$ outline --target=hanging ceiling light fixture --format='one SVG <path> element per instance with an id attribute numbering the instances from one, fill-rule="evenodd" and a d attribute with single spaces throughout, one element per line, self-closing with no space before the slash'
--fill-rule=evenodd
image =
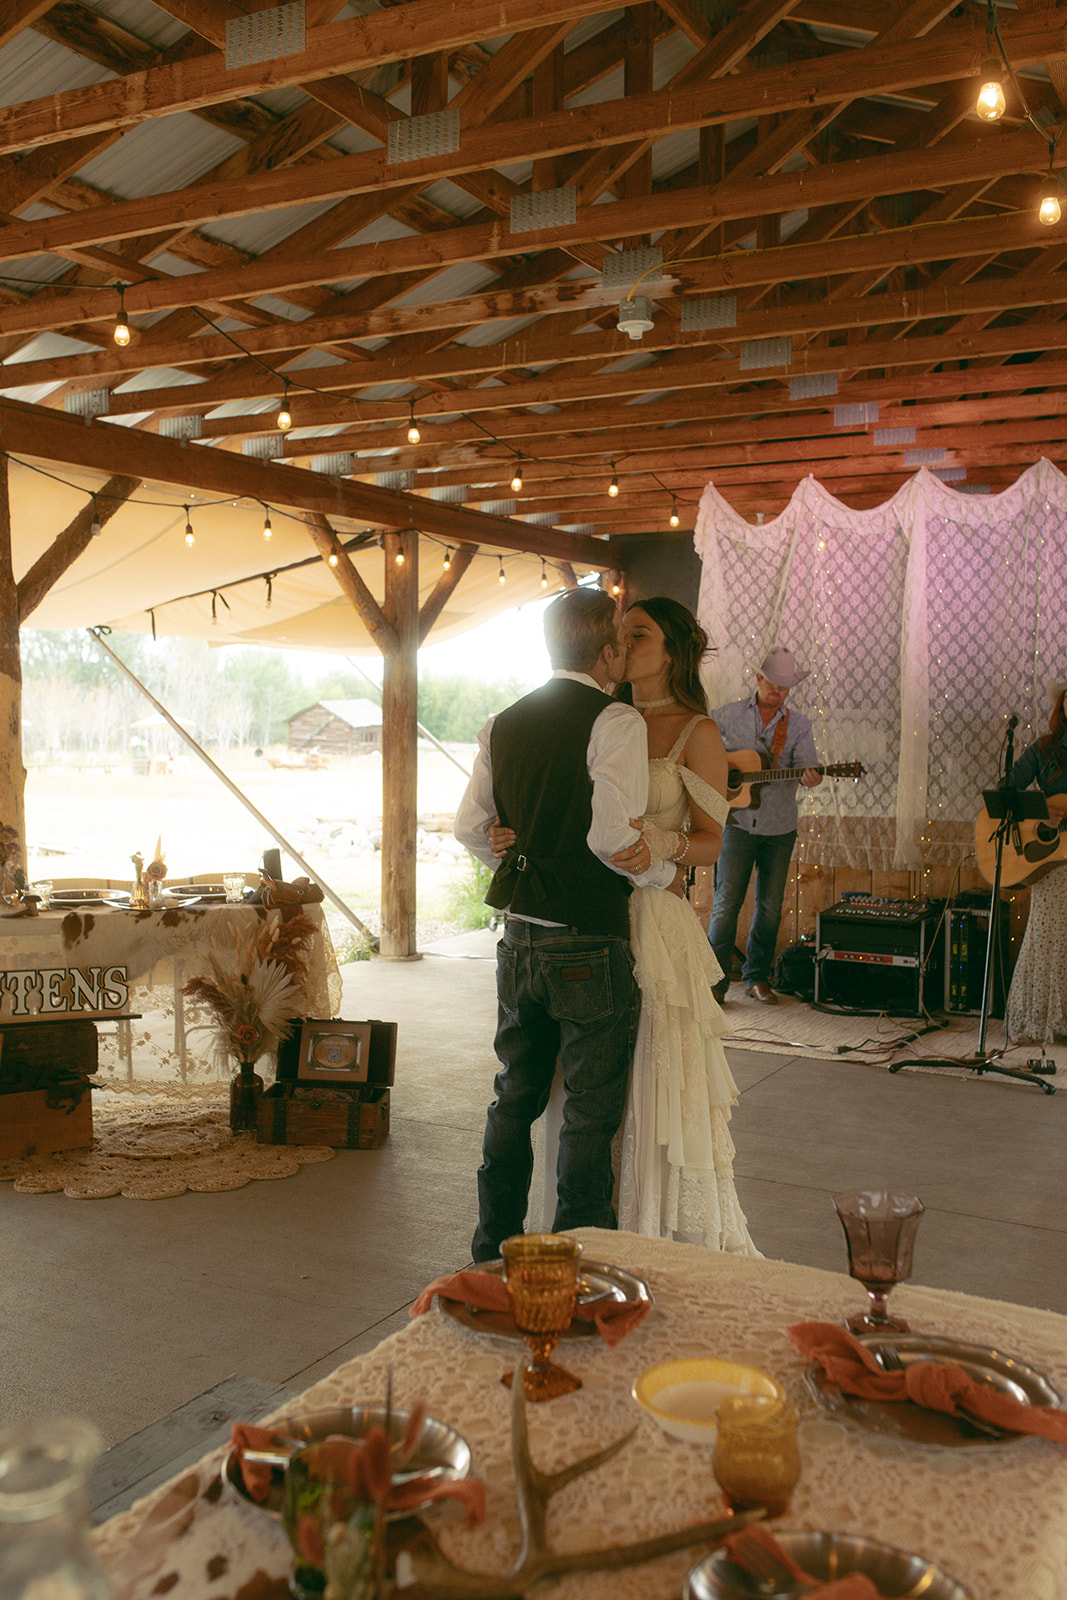
<path id="1" fill-rule="evenodd" d="M 1064 196 L 1061 182 L 1052 170 L 1059 134 L 1052 135 L 1033 113 L 1006 51 L 999 29 L 995 0 L 987 0 L 986 19 L 987 48 L 990 52 L 982 66 L 982 83 L 976 106 L 978 114 L 987 121 L 997 121 L 1006 108 L 1002 81 L 1005 74 L 1011 82 L 1025 118 L 1046 143 L 1048 150 L 1048 171 L 1040 193 L 1038 219 L 1043 225 L 1054 226 L 1061 220 Z"/>
<path id="2" fill-rule="evenodd" d="M 407 438 L 409 443 L 414 444 L 418 444 L 421 440 L 421 434 L 415 418 L 414 409 L 414 400 L 409 400 L 409 425 L 407 431 Z"/>
<path id="3" fill-rule="evenodd" d="M 446 546 L 443 563 L 443 570 L 448 572 L 451 568 L 451 561 L 452 553 L 450 548 Z"/>
<path id="4" fill-rule="evenodd" d="M 272 527 L 269 508 L 264 504 L 264 520 L 262 532 L 264 540 L 269 541 L 272 537 Z"/>
<path id="5" fill-rule="evenodd" d="M 672 507 L 669 519 L 669 523 L 672 528 L 677 528 L 680 524 L 680 516 L 677 507 L 677 503 L 676 499 L 672 498 Z"/>
<path id="6" fill-rule="evenodd" d="M 506 577 L 501 556 L 499 559 L 498 581 L 502 586 L 506 581 Z"/>
<path id="7" fill-rule="evenodd" d="M 276 427 L 282 432 L 288 431 L 293 426 L 293 420 L 288 401 L 289 382 L 285 380 L 281 405 L 275 420 Z"/>
<path id="8" fill-rule="evenodd" d="M 617 497 L 620 492 L 618 474 L 613 461 L 612 464 L 612 477 L 608 489 L 608 495 L 613 498 Z"/>
<path id="9" fill-rule="evenodd" d="M 90 528 L 90 536 L 95 538 L 101 535 L 101 525 L 96 496 L 92 495 L 92 514 Z"/>
<path id="10" fill-rule="evenodd" d="M 1061 220 L 1064 192 L 1061 179 L 1050 169 L 1042 186 L 1038 214 L 1039 221 L 1044 225 L 1053 226 Z"/>
<path id="11" fill-rule="evenodd" d="M 541 588 L 544 589 L 548 586 L 548 581 L 544 557 L 541 558 L 542 570 L 540 584 Z"/>
<path id="12" fill-rule="evenodd" d="M 186 517 L 186 522 L 184 536 L 184 541 L 187 547 L 192 547 L 195 542 L 195 534 L 191 523 L 189 506 L 185 504 L 184 509 Z"/>
<path id="13" fill-rule="evenodd" d="M 124 284 L 117 287 L 120 298 L 120 306 L 113 331 L 113 340 L 116 345 L 122 347 L 129 346 L 132 337 L 127 314 L 124 305 Z"/>
<path id="14" fill-rule="evenodd" d="M 523 484 L 523 471 L 521 463 L 522 458 L 520 454 L 511 479 L 511 489 L 516 493 L 522 490 Z"/>

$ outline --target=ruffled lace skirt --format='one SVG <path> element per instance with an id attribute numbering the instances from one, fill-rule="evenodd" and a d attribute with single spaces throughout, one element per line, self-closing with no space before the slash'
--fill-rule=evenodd
<path id="1" fill-rule="evenodd" d="M 1036 1043 L 1050 1043 L 1058 1035 L 1067 1035 L 1067 866 L 1058 866 L 1032 886 L 1029 918 L 1010 990 L 1007 1011 L 1007 1032 L 1010 1040 L 1029 1040 Z"/>
<path id="2" fill-rule="evenodd" d="M 759 1255 L 750 1237 L 733 1180 L 734 1147 L 727 1123 L 739 1095 L 721 1041 L 730 1028 L 710 989 L 722 974 L 695 913 L 687 902 L 664 890 L 640 889 L 630 896 L 631 942 L 643 1001 L 622 1141 L 619 1189 L 619 1228 L 653 1237 L 665 1237 L 734 1253 Z"/>

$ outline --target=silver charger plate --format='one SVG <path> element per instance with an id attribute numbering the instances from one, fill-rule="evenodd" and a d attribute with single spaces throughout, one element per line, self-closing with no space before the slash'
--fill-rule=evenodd
<path id="1" fill-rule="evenodd" d="M 271 1431 L 306 1443 L 335 1435 L 363 1438 L 376 1423 L 384 1426 L 386 1411 L 385 1405 L 358 1405 L 286 1416 L 269 1425 Z M 451 1426 L 433 1418 L 427 1418 L 418 1447 L 401 1470 L 404 1478 L 432 1471 L 440 1477 L 455 1481 L 467 1478 L 471 1470 L 471 1450 L 465 1439 Z M 249 1494 L 243 1481 L 236 1449 L 231 1448 L 222 1460 L 221 1475 L 223 1484 L 247 1505 L 275 1519 L 280 1519 L 283 1505 L 284 1470 L 273 1467 L 271 1486 L 266 1501 L 258 1501 Z M 394 1440 L 401 1439 L 410 1414 L 407 1409 L 393 1409 L 390 1436 Z M 432 1503 L 427 1501 L 409 1511 L 392 1513 L 389 1520 L 399 1520 Z"/>
<path id="2" fill-rule="evenodd" d="M 810 1392 L 823 1409 L 873 1432 L 895 1436 L 920 1444 L 954 1447 L 987 1447 L 1019 1442 L 1028 1435 L 1007 1433 L 1001 1438 L 992 1438 L 969 1426 L 965 1419 L 926 1409 L 909 1401 L 891 1402 L 868 1400 L 843 1394 L 829 1379 L 817 1361 L 807 1368 L 803 1377 Z M 1046 1376 L 1001 1350 L 934 1335 L 893 1332 L 856 1335 L 867 1348 L 891 1343 L 905 1366 L 925 1360 L 960 1366 L 976 1381 L 984 1383 L 1023 1404 L 1062 1407 L 1062 1397 Z"/>
<path id="3" fill-rule="evenodd" d="M 53 892 L 50 909 L 76 909 L 109 904 L 111 897 L 103 891 L 85 890 L 86 891 L 66 890 Z"/>
<path id="4" fill-rule="evenodd" d="M 579 1265 L 579 1303 L 646 1301 L 650 1307 L 655 1303 L 647 1281 L 625 1269 L 609 1264 L 584 1260 Z M 524 1336 L 516 1326 L 510 1311 L 495 1312 L 476 1309 L 461 1302 L 439 1297 L 441 1310 L 462 1325 L 492 1339 L 507 1341 L 521 1341 Z M 568 1329 L 560 1335 L 565 1342 L 597 1334 L 595 1321 L 575 1318 Z M 503 1276 L 503 1261 L 480 1263 L 477 1270 Z"/>
<path id="5" fill-rule="evenodd" d="M 819 1531 L 774 1530 L 774 1537 L 788 1555 L 815 1578 L 825 1582 L 858 1572 L 868 1576 L 885 1600 L 922 1594 L 924 1600 L 974 1600 L 971 1592 L 928 1559 L 870 1538 Z M 729 1559 L 725 1550 L 719 1549 L 696 1565 L 688 1574 L 684 1591 L 685 1600 L 776 1600 L 801 1593 L 797 1586 L 775 1592 Z"/>

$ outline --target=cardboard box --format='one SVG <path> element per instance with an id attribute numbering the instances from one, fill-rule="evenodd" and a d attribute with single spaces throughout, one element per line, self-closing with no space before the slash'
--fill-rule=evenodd
<path id="1" fill-rule="evenodd" d="M 0 1094 L 0 1161 L 91 1146 L 93 1139 L 91 1088 L 80 1084 L 71 1084 L 69 1097 L 53 1108 L 48 1106 L 48 1094 L 42 1090 Z M 52 1091 L 54 1100 L 62 1091 Z"/>
<path id="2" fill-rule="evenodd" d="M 381 1084 L 361 1085 L 349 1088 L 278 1081 L 260 1099 L 257 1110 L 257 1141 L 262 1144 L 325 1145 L 337 1148 L 374 1149 L 383 1144 L 389 1130 L 389 1087 Z"/>

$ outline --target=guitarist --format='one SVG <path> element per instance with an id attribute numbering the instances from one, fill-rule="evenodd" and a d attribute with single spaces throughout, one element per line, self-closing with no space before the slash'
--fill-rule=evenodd
<path id="1" fill-rule="evenodd" d="M 1029 917 L 1009 993 L 1006 1021 L 1007 1035 L 1012 1042 L 1051 1043 L 1055 1036 L 1067 1034 L 1067 874 L 1058 866 L 1032 885 Z M 1064 821 L 1064 798 L 1067 794 L 1067 680 L 1046 685 L 1051 709 L 1048 732 L 1027 747 L 1011 770 L 1008 781 L 1016 788 L 1025 788 L 1035 782 L 1049 801 L 1049 821 L 1058 825 Z"/>
<path id="2" fill-rule="evenodd" d="M 765 1005 L 778 1003 L 769 981 L 775 956 L 783 898 L 796 837 L 798 815 L 795 782 L 783 781 L 765 786 L 753 785 L 753 805 L 732 810 L 723 831 L 723 842 L 716 869 L 716 886 L 708 936 L 725 977 L 712 990 L 721 1005 L 728 989 L 739 914 L 755 869 L 755 907 L 742 973 L 746 993 Z M 727 751 L 756 748 L 767 768 L 805 768 L 799 781 L 810 789 L 822 782 L 810 720 L 785 706 L 790 691 L 810 674 L 797 668 L 792 652 L 779 647 L 768 653 L 756 675 L 756 694 L 711 711 Z"/>

